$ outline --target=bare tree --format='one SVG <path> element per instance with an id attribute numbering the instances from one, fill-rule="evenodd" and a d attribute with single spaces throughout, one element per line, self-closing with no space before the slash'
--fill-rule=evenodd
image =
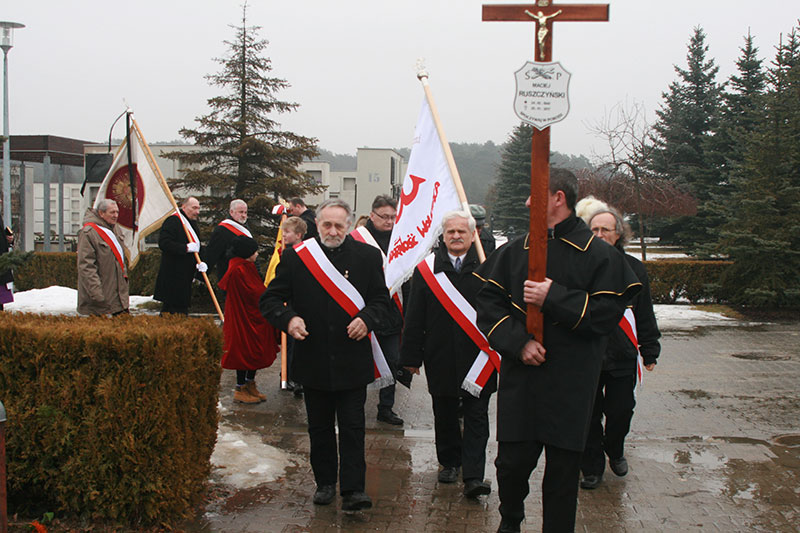
<path id="1" fill-rule="evenodd" d="M 696 204 L 690 194 L 679 189 L 675 184 L 656 177 L 649 172 L 647 164 L 655 150 L 655 133 L 652 126 L 647 120 L 645 107 L 639 102 L 617 103 L 604 117 L 588 127 L 595 135 L 604 140 L 608 147 L 608 153 L 602 156 L 595 156 L 599 164 L 593 176 L 584 176 L 583 192 L 592 194 L 624 211 L 637 213 L 642 258 L 646 261 L 646 245 L 644 237 L 644 216 L 662 214 L 669 215 L 696 213 Z"/>

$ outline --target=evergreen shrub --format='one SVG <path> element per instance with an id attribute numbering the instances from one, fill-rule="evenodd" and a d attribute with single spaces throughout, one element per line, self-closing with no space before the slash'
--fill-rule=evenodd
<path id="1" fill-rule="evenodd" d="M 73 252 L 35 252 L 25 265 L 14 269 L 15 289 L 19 291 L 44 288 L 55 285 L 77 289 L 77 254 Z M 140 253 L 138 264 L 129 273 L 129 291 L 131 295 L 152 295 L 160 263 L 161 252 L 157 249 L 150 249 Z"/>
<path id="2" fill-rule="evenodd" d="M 672 304 L 681 299 L 687 300 L 691 303 L 724 303 L 730 301 L 720 282 L 723 272 L 733 263 L 729 261 L 667 260 L 649 261 L 645 263 L 649 279 L 652 298 L 654 303 Z"/>
<path id="3" fill-rule="evenodd" d="M 200 498 L 210 471 L 209 459 L 216 441 L 218 389 L 222 348 L 222 331 L 210 320 L 171 316 L 71 317 L 0 313 L 0 395 L 8 412 L 7 433 L 9 512 L 33 515 L 49 510 L 90 519 L 133 525 L 162 523 L 188 514 Z"/>

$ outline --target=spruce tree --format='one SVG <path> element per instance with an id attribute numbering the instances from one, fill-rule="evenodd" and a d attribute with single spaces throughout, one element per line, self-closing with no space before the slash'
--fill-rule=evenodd
<path id="1" fill-rule="evenodd" d="M 668 92 L 663 93 L 664 103 L 656 113 L 658 118 L 654 128 L 656 135 L 656 146 L 650 161 L 651 169 L 657 176 L 688 188 L 698 203 L 698 214 L 694 217 L 685 217 L 682 221 L 683 230 L 678 239 L 690 246 L 714 241 L 712 228 L 717 222 L 704 208 L 713 199 L 712 194 L 720 180 L 718 168 L 710 159 L 708 152 L 708 144 L 719 116 L 722 88 L 716 81 L 718 68 L 712 58 L 707 58 L 708 47 L 705 43 L 706 36 L 701 27 L 696 27 L 688 45 L 686 69 L 674 66 L 679 78 L 670 84 Z"/>
<path id="2" fill-rule="evenodd" d="M 286 80 L 271 76 L 272 62 L 264 53 L 269 41 L 258 38 L 259 26 L 247 26 L 247 5 L 244 5 L 241 26 L 231 26 L 235 31 L 234 40 L 226 41 L 227 55 L 214 60 L 222 66 L 218 73 L 206 76 L 210 84 L 221 89 L 223 93 L 208 100 L 209 113 L 196 118 L 196 128 L 181 128 L 180 134 L 198 147 L 196 151 L 171 153 L 167 156 L 189 165 L 174 186 L 207 192 L 199 197 L 205 220 L 218 220 L 226 215 L 230 200 L 239 197 L 248 203 L 249 225 L 255 236 L 275 231 L 263 224 L 278 197 L 288 198 L 303 195 L 318 188 L 311 177 L 298 170 L 299 164 L 317 154 L 316 139 L 303 136 L 281 129 L 274 115 L 296 111 L 298 104 L 279 100 L 275 93 L 290 86 Z M 270 239 L 261 238 L 266 244 Z"/>
<path id="3" fill-rule="evenodd" d="M 513 131 L 508 141 L 504 144 L 501 155 L 501 160 L 496 176 L 495 201 L 491 208 L 494 218 L 494 223 L 497 229 L 512 237 L 527 232 L 529 223 L 529 210 L 524 204 L 530 193 L 532 126 L 521 122 Z"/>
<path id="4" fill-rule="evenodd" d="M 735 191 L 732 204 L 736 207 L 722 235 L 722 249 L 735 263 L 723 278 L 723 283 L 729 291 L 734 302 L 747 305 L 768 306 L 800 306 L 800 96 L 800 36 L 796 27 L 786 41 L 779 44 L 776 56 L 767 74 L 767 92 L 759 101 L 759 118 L 752 128 L 749 147 L 743 162 L 742 172 L 733 181 Z"/>

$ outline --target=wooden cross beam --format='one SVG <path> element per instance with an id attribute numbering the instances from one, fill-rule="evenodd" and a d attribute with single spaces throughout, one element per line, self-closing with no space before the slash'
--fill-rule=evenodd
<path id="1" fill-rule="evenodd" d="M 538 0 L 536 4 L 503 4 L 483 5 L 482 21 L 520 21 L 535 22 L 536 34 L 534 50 L 534 62 L 548 62 L 552 60 L 552 22 L 569 21 L 609 21 L 609 4 L 551 4 L 550 0 Z M 535 281 L 543 281 L 546 275 L 547 231 L 547 205 L 549 190 L 550 126 L 540 130 L 534 127 L 531 151 L 531 193 L 529 239 L 528 279 Z M 540 343 L 543 339 L 543 316 L 536 306 L 529 304 L 527 311 L 527 329 Z"/>

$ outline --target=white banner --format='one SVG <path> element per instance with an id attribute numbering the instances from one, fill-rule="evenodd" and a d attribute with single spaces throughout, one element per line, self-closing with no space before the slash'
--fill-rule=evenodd
<path id="1" fill-rule="evenodd" d="M 137 127 L 132 125 L 130 135 L 132 147 L 131 154 L 131 161 L 136 181 L 136 206 L 138 213 L 135 228 L 131 198 L 132 200 L 128 163 L 128 143 L 124 141 L 115 155 L 112 165 L 100 187 L 93 207 L 96 208 L 100 201 L 107 198 L 116 201 L 120 211 L 117 223 L 122 235 L 125 246 L 129 252 L 129 267 L 133 267 L 138 260 L 139 244 L 147 235 L 159 229 L 164 219 L 174 212 L 174 207 L 169 198 L 167 187 L 159 177 L 159 173 L 153 167 L 156 163 L 147 157 L 146 144 L 139 134 Z"/>
<path id="2" fill-rule="evenodd" d="M 397 218 L 392 233 L 387 256 L 386 281 L 391 292 L 398 291 L 403 282 L 411 276 L 416 265 L 427 256 L 441 232 L 441 221 L 444 213 L 462 208 L 428 102 L 424 99 L 419 114 L 409 162 L 398 207 Z"/>

